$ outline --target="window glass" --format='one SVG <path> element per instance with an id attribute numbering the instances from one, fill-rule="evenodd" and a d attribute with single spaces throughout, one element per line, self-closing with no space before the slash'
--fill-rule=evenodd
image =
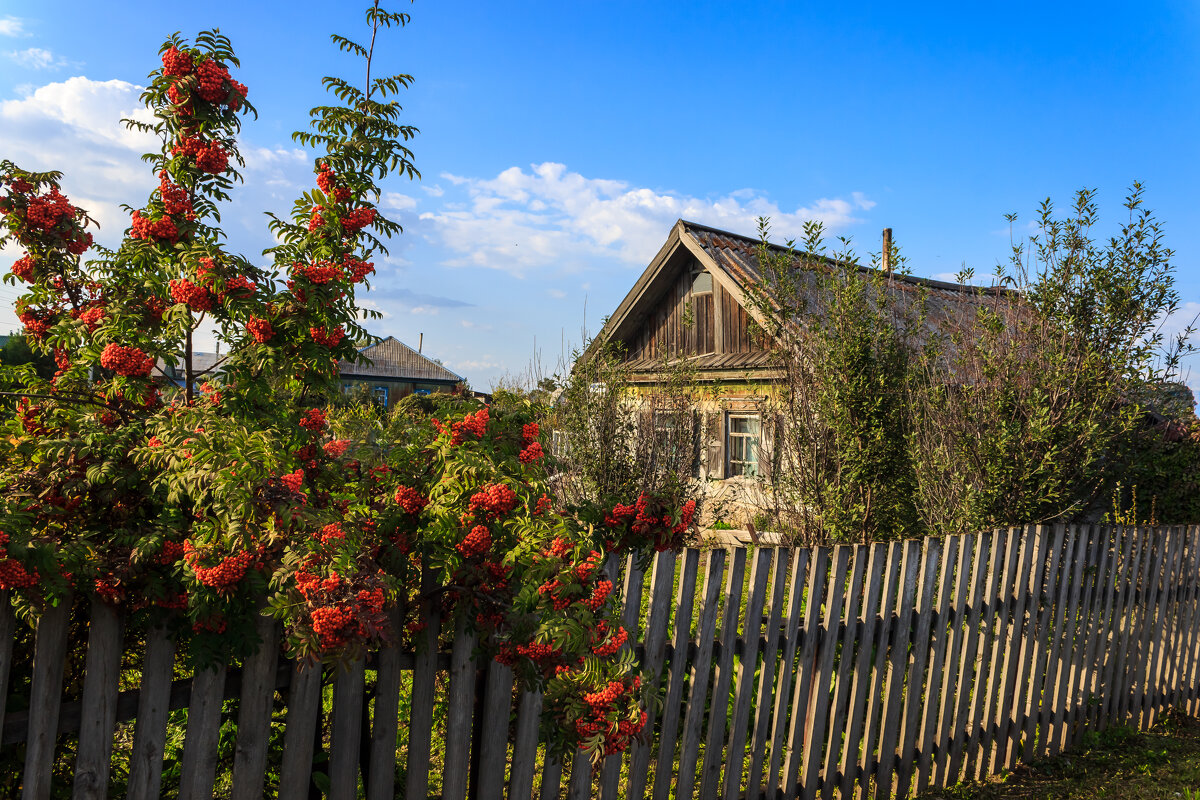
<path id="1" fill-rule="evenodd" d="M 727 475 L 753 477 L 759 474 L 758 460 L 760 443 L 760 417 L 756 414 L 729 414 L 728 418 L 726 447 L 728 468 Z"/>
<path id="2" fill-rule="evenodd" d="M 711 293 L 713 289 L 712 274 L 706 271 L 697 274 L 694 279 L 691 291 L 694 294 Z"/>

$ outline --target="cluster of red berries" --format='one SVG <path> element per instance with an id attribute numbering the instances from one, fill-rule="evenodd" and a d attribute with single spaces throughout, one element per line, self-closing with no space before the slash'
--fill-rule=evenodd
<path id="1" fill-rule="evenodd" d="M 345 533 L 341 526 L 341 522 L 334 522 L 323 526 L 319 537 L 322 544 L 326 544 L 331 540 L 345 540 Z"/>
<path id="2" fill-rule="evenodd" d="M 613 590 L 613 583 L 608 580 L 600 580 L 594 587 L 591 595 L 581 601 L 584 606 L 595 612 L 601 608 Z"/>
<path id="3" fill-rule="evenodd" d="M 172 154 L 192 158 L 197 169 L 203 172 L 211 174 L 219 174 L 224 172 L 228 169 L 229 154 L 220 142 L 192 135 L 179 140 L 172 148 Z"/>
<path id="4" fill-rule="evenodd" d="M 533 511 L 533 516 L 540 516 L 550 511 L 552 507 L 552 499 L 544 493 L 538 500 Z"/>
<path id="5" fill-rule="evenodd" d="M 322 448 L 326 455 L 332 458 L 337 458 L 343 455 L 349 447 L 349 440 L 343 439 L 336 439 L 325 443 Z"/>
<path id="6" fill-rule="evenodd" d="M 0 530 L 0 589 L 6 590 L 27 588 L 35 585 L 39 580 L 39 576 L 36 570 L 29 571 L 19 562 L 9 557 L 6 549 L 10 535 Z"/>
<path id="7" fill-rule="evenodd" d="M 507 484 L 485 484 L 480 490 L 472 495 L 469 501 L 469 514 L 475 514 L 481 512 L 487 517 L 496 518 L 512 511 L 516 506 L 518 501 L 516 493 Z"/>
<path id="8" fill-rule="evenodd" d="M 101 353 L 100 362 L 101 366 L 114 372 L 119 375 L 129 377 L 148 377 L 153 369 L 154 363 L 153 359 L 137 347 L 126 347 L 110 342 Z"/>
<path id="9" fill-rule="evenodd" d="M 129 237 L 136 239 L 173 243 L 179 238 L 179 231 L 174 221 L 169 217 L 157 219 L 142 215 L 141 211 L 135 210 L 132 215 L 132 222 Z"/>
<path id="10" fill-rule="evenodd" d="M 516 650 L 520 655 L 527 657 L 535 661 L 545 661 L 555 659 L 562 653 L 551 644 L 545 643 L 532 642 L 527 644 L 521 644 L 517 645 Z"/>
<path id="11" fill-rule="evenodd" d="M 207 288 L 197 285 L 186 279 L 174 279 L 169 282 L 169 294 L 175 302 L 185 304 L 193 311 L 202 312 L 211 311 L 215 303 L 215 298 Z"/>
<path id="12" fill-rule="evenodd" d="M 341 267 L 326 260 L 321 260 L 314 264 L 299 262 L 293 263 L 291 271 L 294 276 L 300 277 L 314 284 L 321 285 L 344 279 L 344 274 Z"/>
<path id="13" fill-rule="evenodd" d="M 456 547 L 459 553 L 466 558 L 471 558 L 486 552 L 491 546 L 492 541 L 490 532 L 486 526 L 476 524 Z"/>
<path id="14" fill-rule="evenodd" d="M 637 720 L 624 719 L 612 720 L 612 716 L 618 712 L 619 704 L 636 702 L 640 686 L 640 678 L 635 676 L 628 685 L 621 681 L 609 681 L 601 691 L 584 694 L 584 701 L 587 708 L 584 716 L 576 721 L 576 731 L 581 740 L 580 748 L 587 746 L 585 740 L 604 735 L 604 753 L 609 756 L 626 750 L 645 725 L 648 717 L 645 711 L 640 712 Z"/>
<path id="15" fill-rule="evenodd" d="M 344 229 L 352 232 L 356 232 L 373 223 L 376 217 L 377 213 L 374 208 L 364 206 L 353 210 L 344 215 L 342 219 L 342 225 Z"/>
<path id="16" fill-rule="evenodd" d="M 52 187 L 47 194 L 28 198 L 26 210 L 26 218 L 30 226 L 46 231 L 54 229 L 63 218 L 73 219 L 77 213 L 77 209 L 71 205 L 68 199 L 60 193 L 58 187 Z"/>
<path id="17" fill-rule="evenodd" d="M 10 270 L 14 276 L 23 281 L 32 283 L 35 264 L 34 258 L 27 253 L 24 256 L 13 263 Z"/>
<path id="18" fill-rule="evenodd" d="M 171 47 L 163 53 L 163 76 L 185 79 L 194 73 L 195 81 L 176 81 L 168 88 L 168 98 L 179 107 L 179 113 L 189 117 L 193 112 L 187 87 L 190 82 L 195 88 L 195 94 L 203 100 L 218 106 L 226 106 L 233 111 L 239 109 L 248 92 L 247 87 L 232 78 L 226 66 L 212 58 L 202 58 L 198 65 L 191 53 Z"/>
<path id="19" fill-rule="evenodd" d="M 345 337 L 345 331 L 343 325 L 339 325 L 331 331 L 323 327 L 310 327 L 309 333 L 313 340 L 318 343 L 330 348 L 336 347 Z"/>
<path id="20" fill-rule="evenodd" d="M 607 657 L 616 653 L 628 640 L 628 632 L 621 626 L 617 626 L 616 630 L 609 635 L 607 623 L 601 619 L 594 631 L 591 649 L 594 654 L 600 657 Z"/>
<path id="21" fill-rule="evenodd" d="M 172 181 L 166 170 L 159 172 L 160 182 L 159 193 L 166 213 L 172 215 L 180 215 L 190 220 L 194 220 L 195 216 L 192 204 L 187 192 L 180 186 Z"/>
<path id="22" fill-rule="evenodd" d="M 374 273 L 375 269 L 373 263 L 360 260 L 348 256 L 344 259 L 343 266 L 353 283 L 360 283 L 369 275 Z"/>
<path id="23" fill-rule="evenodd" d="M 308 410 L 298 423 L 300 427 L 315 433 L 325 428 L 327 424 L 327 419 L 323 410 L 317 408 L 313 408 Z"/>
<path id="24" fill-rule="evenodd" d="M 273 328 L 268 320 L 255 316 L 251 316 L 246 326 L 248 331 L 257 343 L 263 344 L 267 342 L 273 337 L 274 333 Z"/>
<path id="25" fill-rule="evenodd" d="M 412 487 L 404 486 L 399 486 L 395 493 L 395 502 L 408 513 L 414 516 L 420 514 L 429 501 L 422 494 Z"/>
<path id="26" fill-rule="evenodd" d="M 193 60 L 190 54 L 172 46 L 163 52 L 162 58 L 163 68 L 163 75 L 181 77 L 191 73 L 193 65 Z"/>
<path id="27" fill-rule="evenodd" d="M 219 563 L 211 567 L 200 566 L 201 553 L 191 544 L 190 540 L 185 540 L 183 544 L 184 560 L 192 570 L 200 583 L 220 591 L 234 587 L 243 580 L 246 572 L 255 560 L 255 554 L 246 550 L 224 557 Z"/>
<path id="28" fill-rule="evenodd" d="M 522 430 L 522 439 L 525 444 L 531 443 L 538 440 L 540 432 L 539 424 L 535 422 L 523 425 Z"/>
<path id="29" fill-rule="evenodd" d="M 526 464 L 535 463 L 544 457 L 544 453 L 541 444 L 535 440 L 529 444 L 519 452 L 518 458 L 521 464 Z"/>
<path id="30" fill-rule="evenodd" d="M 680 508 L 680 522 L 672 524 L 672 516 L 665 502 L 642 493 L 634 504 L 616 504 L 605 517 L 605 525 L 616 530 L 616 548 L 638 547 L 643 543 L 652 543 L 656 551 L 679 548 L 682 544 L 682 537 L 693 521 L 696 508 L 695 500 L 689 500 Z"/>
<path id="31" fill-rule="evenodd" d="M 333 197 L 337 202 L 344 203 L 349 200 L 352 194 L 349 188 L 337 185 L 337 178 L 328 165 L 323 162 L 319 164 L 319 173 L 316 181 L 318 186 L 322 192 Z"/>
<path id="32" fill-rule="evenodd" d="M 281 476 L 280 481 L 290 490 L 294 492 L 299 492 L 303 484 L 305 475 L 302 469 L 297 468 L 294 472 Z"/>
<path id="33" fill-rule="evenodd" d="M 94 332 L 106 316 L 106 309 L 103 303 L 98 303 L 78 312 L 78 318 L 87 327 L 89 332 Z"/>

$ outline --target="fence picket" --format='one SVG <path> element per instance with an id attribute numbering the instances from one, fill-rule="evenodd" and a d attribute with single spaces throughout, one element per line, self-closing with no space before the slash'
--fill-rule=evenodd
<path id="1" fill-rule="evenodd" d="M 968 780 L 976 777 L 978 758 L 982 754 L 984 729 L 987 724 L 988 684 L 996 634 L 996 625 L 1002 615 L 1000 585 L 1005 557 L 1012 537 L 1010 532 L 1001 530 L 993 534 L 987 573 L 986 584 L 979 611 L 979 616 L 976 665 L 969 708 L 968 731 L 964 757 L 964 770 Z"/>
<path id="2" fill-rule="evenodd" d="M 1154 530 L 1150 533 L 1152 557 L 1149 568 L 1143 575 L 1141 586 L 1143 598 L 1140 632 L 1139 656 L 1135 664 L 1133 687 L 1134 691 L 1131 707 L 1131 712 L 1134 724 L 1140 729 L 1146 728 L 1147 718 L 1143 707 L 1148 692 L 1147 681 L 1149 677 L 1151 649 L 1153 644 L 1153 634 L 1160 609 L 1160 599 L 1159 592 L 1167 542 L 1159 530 Z"/>
<path id="3" fill-rule="evenodd" d="M 390 643 L 377 653 L 377 667 L 372 718 L 369 763 L 366 782 L 366 800 L 391 800 L 395 793 L 395 771 L 399 725 L 398 713 L 402 676 L 400 648 Z M 400 631 L 402 621 L 399 607 L 389 610 L 389 623 L 393 631 Z"/>
<path id="4" fill-rule="evenodd" d="M 961 536 L 956 571 L 957 579 L 952 601 L 946 623 L 949 629 L 947 640 L 947 653 L 938 719 L 936 757 L 931 782 L 934 787 L 944 787 L 949 781 L 950 753 L 955 736 L 956 704 L 959 666 L 963 657 L 964 626 L 971 583 L 972 561 L 975 549 L 975 535 Z"/>
<path id="5" fill-rule="evenodd" d="M 1043 706 L 1041 721 L 1046 731 L 1044 737 L 1039 736 L 1039 742 L 1045 741 L 1040 751 L 1052 756 L 1061 746 L 1061 725 L 1066 702 L 1070 667 L 1070 651 L 1074 629 L 1074 612 L 1078 597 L 1078 580 L 1082 573 L 1083 558 L 1081 554 L 1087 542 L 1075 524 L 1068 527 L 1066 557 L 1059 578 L 1058 597 L 1054 627 L 1054 639 L 1051 658 L 1052 681 L 1047 684 L 1046 696 L 1047 701 Z"/>
<path id="6" fill-rule="evenodd" d="M 476 679 L 475 663 L 472 657 L 476 642 L 475 636 L 469 632 L 465 615 L 458 620 L 452 645 L 449 681 L 443 787 L 442 792 L 444 800 L 466 800 L 470 770 L 472 722 L 474 707 Z"/>
<path id="7" fill-rule="evenodd" d="M 792 697 L 791 686 L 796 654 L 800 637 L 801 609 L 805 599 L 804 587 L 809 565 L 810 549 L 797 549 L 794 553 L 793 563 L 788 584 L 787 617 L 784 626 L 784 636 L 776 687 L 773 717 L 773 731 L 763 792 L 766 797 L 774 798 L 781 783 L 781 771 L 785 762 L 785 741 L 790 743 L 789 709 Z"/>
<path id="8" fill-rule="evenodd" d="M 751 759 L 747 781 L 746 800 L 758 800 L 761 791 L 764 765 L 771 731 L 772 694 L 776 677 L 776 664 L 782 630 L 784 594 L 789 551 L 783 548 L 774 548 L 770 581 L 771 592 L 755 709 L 755 720 L 751 748 Z"/>
<path id="9" fill-rule="evenodd" d="M 946 643 L 950 633 L 950 621 L 954 586 L 960 541 L 960 537 L 950 536 L 942 544 L 942 561 L 940 579 L 937 589 L 936 609 L 930 609 L 935 616 L 931 621 L 931 645 L 932 651 L 929 662 L 929 680 L 923 701 L 921 731 L 918 749 L 917 778 L 916 787 L 919 792 L 931 786 L 933 781 L 933 753 L 937 739 L 941 692 L 946 666 Z M 848 796 L 848 791 L 843 788 L 843 796 Z"/>
<path id="10" fill-rule="evenodd" d="M 809 800 L 816 797 L 819 788 L 825 732 L 830 710 L 830 687 L 838 642 L 839 623 L 845 616 L 844 599 L 846 594 L 847 570 L 852 547 L 838 544 L 834 549 L 825 605 L 824 621 L 816 633 L 817 656 L 813 673 L 812 687 L 807 698 L 807 717 L 805 726 L 803 770 L 800 797 Z"/>
<path id="11" fill-rule="evenodd" d="M 1111 590 L 1115 550 L 1111 535 L 1111 528 L 1102 525 L 1098 534 L 1099 559 L 1092 582 L 1092 592 L 1091 611 L 1089 615 L 1089 630 L 1085 660 L 1085 678 L 1083 686 L 1084 705 L 1077 721 L 1076 742 L 1084 730 L 1095 726 L 1098 713 L 1099 688 L 1102 669 L 1101 646 L 1107 635 L 1108 616 L 1111 612 Z"/>
<path id="12" fill-rule="evenodd" d="M 1148 690 L 1144 713 L 1147 718 L 1147 727 L 1152 726 L 1158 722 L 1164 694 L 1164 664 L 1168 638 L 1166 634 L 1169 619 L 1173 616 L 1177 598 L 1178 574 L 1182 541 L 1177 529 L 1171 528 L 1165 531 L 1169 544 L 1159 591 L 1160 609 L 1155 629 L 1153 656 L 1149 671 Z"/>
<path id="13" fill-rule="evenodd" d="M 1133 553 L 1133 538 L 1123 534 L 1123 529 L 1109 526 L 1108 535 L 1112 542 L 1112 566 L 1110 580 L 1105 583 L 1105 620 L 1103 634 L 1099 645 L 1102 659 L 1101 670 L 1098 683 L 1100 698 L 1096 711 L 1096 725 L 1098 730 L 1103 730 L 1110 724 L 1115 706 L 1113 699 L 1115 695 L 1114 678 L 1117 660 L 1122 641 L 1122 633 L 1125 615 L 1124 596 L 1127 573 L 1130 567 Z"/>
<path id="14" fill-rule="evenodd" d="M 410 710 L 408 749 L 405 782 L 405 798 L 424 798 L 428 797 L 430 758 L 435 698 L 435 682 L 437 666 L 437 648 L 441 625 L 439 606 L 432 594 L 437 590 L 437 583 L 431 568 L 422 569 L 419 619 L 424 627 L 416 644 Z"/>
<path id="15" fill-rule="evenodd" d="M 627 566 L 625 570 L 622 595 L 622 626 L 628 633 L 629 639 L 621 648 L 622 652 L 630 651 L 638 636 L 638 625 L 641 603 L 644 573 L 637 559 L 632 555 L 627 558 Z M 618 753 L 605 757 L 600 774 L 600 800 L 616 800 L 624 753 Z"/>
<path id="16" fill-rule="evenodd" d="M 77 800 L 100 800 L 106 798 L 116 717 L 116 706 L 119 688 L 119 672 L 123 643 L 122 621 L 115 608 L 97 599 L 91 604 L 80 729 L 76 760 L 73 797 Z M 216 751 L 214 738 L 212 749 L 214 766 Z M 187 762 L 185 757 L 184 779 L 187 777 Z"/>
<path id="17" fill-rule="evenodd" d="M 1102 547 L 1101 533 L 1097 526 L 1090 525 L 1086 528 L 1085 547 L 1080 551 L 1082 570 L 1080 581 L 1078 605 L 1071 617 L 1075 621 L 1073 643 L 1071 651 L 1069 688 L 1064 716 L 1060 749 L 1069 748 L 1075 740 L 1076 732 L 1075 728 L 1079 715 L 1084 712 L 1086 700 L 1086 659 L 1090 643 L 1091 629 L 1095 621 L 1092 599 L 1096 574 L 1100 567 Z"/>
<path id="18" fill-rule="evenodd" d="M 869 548 L 863 544 L 853 549 L 853 565 L 841 618 L 842 637 L 837 669 L 831 688 L 833 703 L 829 711 L 829 733 L 826 739 L 824 764 L 822 774 L 822 797 L 831 799 L 835 787 L 839 784 L 838 773 L 843 747 L 847 707 L 850 701 L 850 669 L 855 660 L 853 656 L 857 640 L 857 632 L 864 595 L 867 591 L 864 580 L 868 559 Z M 837 629 L 836 624 L 830 631 L 830 643 L 834 642 L 833 636 Z M 847 739 L 845 750 L 850 750 L 850 744 Z"/>
<path id="19" fill-rule="evenodd" d="M 867 690 L 868 698 L 862 747 L 860 751 L 858 768 L 859 776 L 859 796 L 864 799 L 868 796 L 870 779 L 878 777 L 875 747 L 881 739 L 880 729 L 886 717 L 886 698 L 883 694 L 888 659 L 889 647 L 894 626 L 893 616 L 895 612 L 897 595 L 902 592 L 903 568 L 902 561 L 903 543 L 893 541 L 889 546 L 880 618 L 876 628 L 874 663 Z"/>
<path id="20" fill-rule="evenodd" d="M 500 800 L 504 797 L 505 773 L 507 758 L 508 738 L 507 734 L 511 715 L 514 674 L 510 666 L 491 660 L 487 665 L 483 698 L 481 723 L 485 732 L 480 741 L 480 753 L 478 759 L 478 771 L 479 785 L 475 795 L 478 800 Z M 504 736 L 487 733 L 504 731 Z"/>
<path id="21" fill-rule="evenodd" d="M 1200 525 L 1188 526 L 1189 536 L 1193 544 L 1189 568 L 1193 588 L 1189 600 L 1189 622 L 1182 641 L 1186 644 L 1184 676 L 1184 694 L 1181 706 L 1187 714 L 1197 715 L 1197 701 L 1200 694 L 1200 683 L 1197 679 L 1198 663 L 1200 663 L 1200 635 L 1196 635 L 1200 627 Z"/>
<path id="22" fill-rule="evenodd" d="M 687 653 L 698 573 L 699 551 L 690 547 L 684 553 L 681 573 L 675 601 L 673 650 L 667 676 L 668 680 L 666 700 L 663 706 L 663 713 L 653 788 L 653 800 L 667 800 L 674 772 L 673 767 L 675 748 L 679 732 L 680 709 L 688 660 Z"/>
<path id="23" fill-rule="evenodd" d="M 1014 584 L 1021 539 L 1018 528 L 1010 528 L 1005 534 L 1005 548 L 996 551 L 997 557 L 1003 553 L 1004 561 L 996 565 L 996 571 L 1000 578 L 991 596 L 992 613 L 990 627 L 991 640 L 988 650 L 984 703 L 979 734 L 979 748 L 973 758 L 975 780 L 981 780 L 990 774 L 1000 733 L 1002 710 L 1007 700 L 999 694 L 1004 680 L 1002 672 L 1015 624 L 1014 616 L 1016 603 Z"/>
<path id="24" fill-rule="evenodd" d="M 225 664 L 221 663 L 205 669 L 197 670 L 193 677 L 188 712 L 179 795 L 180 800 L 208 800 L 212 798 L 218 763 L 218 744 L 227 670 Z M 112 738 L 111 724 L 108 729 L 108 740 Z"/>
<path id="25" fill-rule="evenodd" d="M 970 718 L 973 697 L 973 675 L 978 672 L 978 663 L 981 655 L 978 644 L 980 623 L 985 589 L 988 582 L 987 576 L 990 566 L 992 539 L 987 536 L 980 536 L 975 540 L 976 550 L 974 563 L 971 593 L 965 616 L 965 641 L 959 666 L 957 685 L 958 696 L 955 713 L 954 736 L 950 749 L 948 781 L 952 783 L 958 781 L 962 772 L 965 745 L 971 735 Z"/>
<path id="26" fill-rule="evenodd" d="M 917 541 L 904 542 L 903 553 L 900 610 L 891 639 L 885 696 L 887 701 L 884 707 L 885 715 L 881 731 L 881 741 L 875 781 L 875 800 L 890 800 L 895 780 L 895 768 L 901 723 L 900 718 L 905 687 L 905 679 L 908 666 L 912 619 L 920 574 L 921 542 Z"/>
<path id="27" fill-rule="evenodd" d="M 267 764 L 269 737 L 275 680 L 279 656 L 278 627 L 273 618 L 260 614 L 255 621 L 255 628 L 262 644 L 257 652 L 243 661 L 242 683 L 233 771 L 232 800 L 257 800 L 262 797 Z M 331 790 L 330 797 L 336 799 L 340 797 Z"/>
<path id="28" fill-rule="evenodd" d="M 548 758 L 544 761 L 539 800 L 556 800 L 561 790 L 563 767 L 562 762 L 556 758 Z"/>
<path id="29" fill-rule="evenodd" d="M 842 797 L 850 797 L 854 783 L 858 776 L 858 768 L 872 661 L 872 646 L 875 636 L 880 607 L 884 569 L 887 561 L 888 547 L 885 543 L 877 542 L 866 548 L 868 552 L 865 585 L 865 597 L 861 606 L 861 623 L 858 635 L 859 646 L 855 655 L 855 663 L 848 709 L 849 724 L 841 754 L 839 790 Z"/>
<path id="30" fill-rule="evenodd" d="M 62 695 L 64 666 L 67 648 L 68 627 L 72 603 L 70 596 L 43 612 L 36 629 L 32 683 L 30 693 L 23 794 L 23 800 L 48 800 L 51 793 L 51 779 Z M 161 749 L 159 767 L 161 771 Z"/>
<path id="31" fill-rule="evenodd" d="M 932 607 L 943 543 L 931 537 L 925 540 L 921 561 L 914 613 L 916 618 L 912 650 L 912 659 L 903 704 L 896 795 L 901 798 L 908 797 L 917 754 L 917 742 L 921 729 L 922 702 L 926 688 L 925 676 L 929 659 L 932 618 Z"/>
<path id="32" fill-rule="evenodd" d="M 1139 578 L 1143 565 L 1149 561 L 1147 546 L 1148 539 L 1140 529 L 1121 528 L 1122 534 L 1133 541 L 1130 567 L 1126 569 L 1123 587 L 1123 598 L 1122 631 L 1114 679 L 1117 687 L 1112 694 L 1113 701 L 1111 719 L 1114 724 L 1125 724 L 1132 695 L 1131 674 L 1131 663 L 1136 654 L 1137 626 L 1140 605 L 1139 594 Z"/>
<path id="33" fill-rule="evenodd" d="M 537 761 L 538 732 L 543 699 L 541 693 L 526 691 L 521 694 L 517 715 L 517 726 L 514 739 L 508 795 L 508 800 L 531 800 Z"/>
<path id="34" fill-rule="evenodd" d="M 1052 606 L 1050 602 L 1062 560 L 1062 547 L 1065 534 L 1065 527 L 1056 525 L 1049 533 L 1044 526 L 1038 526 L 1040 543 L 1038 551 L 1046 556 L 1039 562 L 1035 573 L 1033 587 L 1035 594 L 1030 610 L 1031 620 L 1036 611 L 1032 660 L 1025 672 L 1030 679 L 1026 684 L 1028 688 L 1020 705 L 1024 713 L 1022 758 L 1026 761 L 1032 760 L 1037 749 L 1041 705 L 1048 665 L 1050 638 L 1049 626 L 1052 614 Z"/>
<path id="35" fill-rule="evenodd" d="M 591 788 L 592 766 L 583 751 L 576 749 L 573 754 L 571 770 L 567 793 L 566 800 L 585 800 L 589 797 Z"/>
<path id="36" fill-rule="evenodd" d="M 159 797 L 175 645 L 164 627 L 155 627 L 147 634 L 145 655 L 143 663 L 137 715 L 130 762 L 127 797 L 133 800 L 152 800 Z"/>
<path id="37" fill-rule="evenodd" d="M 665 550 L 657 555 L 652 571 L 650 608 L 644 641 L 643 673 L 647 676 L 647 690 L 650 696 L 657 697 L 661 685 L 669 618 L 671 609 L 670 605 L 676 567 L 676 554 Z M 650 741 L 635 740 L 632 749 L 626 797 L 641 798 L 645 796 L 652 747 Z M 645 730 L 649 732 L 654 730 L 658 707 L 658 703 L 651 703 L 646 710 L 647 716 Z"/>
<path id="38" fill-rule="evenodd" d="M 288 696 L 284 747 L 279 786 L 279 797 L 286 799 L 307 796 L 309 792 L 315 738 L 321 709 L 321 691 L 323 672 L 320 664 L 297 660 L 293 664 Z"/>
<path id="39" fill-rule="evenodd" d="M 791 716 L 792 724 L 789 732 L 783 782 L 785 797 L 796 798 L 800 767 L 805 754 L 803 745 L 807 729 L 807 718 L 819 632 L 820 610 L 825 593 L 830 561 L 830 548 L 820 547 L 813 551 L 804 601 L 805 609 L 801 650 L 796 670 L 796 678 L 791 701 Z"/>
<path id="40" fill-rule="evenodd" d="M 1016 534 L 1020 540 L 1016 573 L 1011 583 L 1014 601 L 1003 667 L 1003 677 L 998 705 L 1000 715 L 997 733 L 988 764 L 989 775 L 1001 768 L 1010 768 L 1019 738 L 1020 712 L 1020 697 L 1019 678 L 1032 636 L 1033 613 L 1026 614 L 1030 606 L 1030 575 L 1033 570 L 1034 556 L 1038 541 L 1031 528 L 1016 528 Z"/>
<path id="41" fill-rule="evenodd" d="M 1164 668 L 1166 693 L 1163 702 L 1167 708 L 1173 708 L 1178 705 L 1181 686 L 1180 681 L 1180 671 L 1182 632 L 1186 615 L 1187 598 L 1190 591 L 1190 576 L 1187 565 L 1191 543 L 1188 539 L 1186 528 L 1178 527 L 1175 534 L 1179 537 L 1179 556 L 1175 579 L 1172 585 L 1175 594 L 1169 626 L 1166 636 L 1167 650 L 1167 660 Z"/>
<path id="42" fill-rule="evenodd" d="M 718 609 L 721 600 L 722 580 L 727 552 L 722 549 L 710 551 L 706 573 L 706 589 L 697 632 L 697 648 L 695 658 L 690 667 L 689 694 L 684 720 L 676 788 L 676 798 L 690 798 L 697 779 L 698 756 L 712 656 Z"/>
<path id="43" fill-rule="evenodd" d="M 747 603 L 741 639 L 742 651 L 733 675 L 734 701 L 731 726 L 724 758 L 716 760 L 718 773 L 723 760 L 725 766 L 722 796 L 728 800 L 739 798 L 745 758 L 755 673 L 758 665 L 763 611 L 766 599 L 767 581 L 775 552 L 767 547 L 756 550 L 750 578 L 750 595 Z M 726 601 L 733 605 L 731 598 Z"/>

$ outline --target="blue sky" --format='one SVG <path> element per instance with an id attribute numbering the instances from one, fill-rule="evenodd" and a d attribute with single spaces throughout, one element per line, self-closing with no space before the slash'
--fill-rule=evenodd
<path id="1" fill-rule="evenodd" d="M 944 277 L 967 265 L 983 276 L 1008 255 L 1006 212 L 1019 212 L 1018 235 L 1043 197 L 1066 207 L 1079 187 L 1099 190 L 1104 234 L 1117 225 L 1129 182 L 1141 180 L 1174 248 L 1187 320 L 1200 311 L 1200 206 L 1192 198 L 1200 179 L 1200 6 L 1194 3 L 974 4 L 559 2 L 418 2 L 409 27 L 382 38 L 382 70 L 411 73 L 416 83 L 403 99 L 407 121 L 422 129 L 413 146 L 422 181 L 389 181 L 384 205 L 405 227 L 364 303 L 385 313 L 372 330 L 413 343 L 424 332 L 426 351 L 482 388 L 527 368 L 537 346 L 545 370 L 617 305 L 680 216 L 752 235 L 755 216 L 769 214 L 780 237 L 797 234 L 805 218 L 818 217 L 866 253 L 878 249 L 879 231 L 890 225 L 915 274 Z M 330 31 L 361 37 L 362 17 L 355 3 L 56 3 L 0 1 L 0 154 L 32 169 L 63 169 L 67 193 L 102 219 L 101 240 L 111 244 L 128 223 L 118 204 L 139 205 L 154 184 L 136 159 L 148 144 L 120 128 L 166 34 L 218 27 L 232 39 L 261 119 L 245 125 L 246 183 L 226 217 L 233 247 L 254 256 L 270 243 L 260 210 L 283 211 L 311 178 L 310 156 L 296 150 L 289 135 L 323 99 L 319 81 L 326 74 L 358 75 L 328 41 Z M 0 286 L 0 329 L 13 326 L 14 287 Z M 1199 362 L 1189 380 L 1200 388 Z"/>

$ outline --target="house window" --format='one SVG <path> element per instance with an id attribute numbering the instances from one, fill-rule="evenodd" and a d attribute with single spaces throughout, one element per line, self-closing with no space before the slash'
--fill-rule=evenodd
<path id="1" fill-rule="evenodd" d="M 694 276 L 691 291 L 692 295 L 710 293 L 713 291 L 713 285 L 712 274 L 707 271 L 701 271 Z"/>
<path id="2" fill-rule="evenodd" d="M 728 477 L 741 476 L 753 477 L 759 475 L 759 457 L 761 426 L 759 414 L 729 414 L 727 418 L 726 437 L 727 468 L 726 473 Z"/>
<path id="3" fill-rule="evenodd" d="M 383 385 L 377 385 L 372 387 L 371 394 L 372 400 L 385 409 L 388 407 L 388 397 L 389 391 L 387 386 Z"/>
<path id="4" fill-rule="evenodd" d="M 555 458 L 564 459 L 568 457 L 570 453 L 570 441 L 567 432 L 562 430 L 553 430 L 551 434 L 551 453 Z"/>

